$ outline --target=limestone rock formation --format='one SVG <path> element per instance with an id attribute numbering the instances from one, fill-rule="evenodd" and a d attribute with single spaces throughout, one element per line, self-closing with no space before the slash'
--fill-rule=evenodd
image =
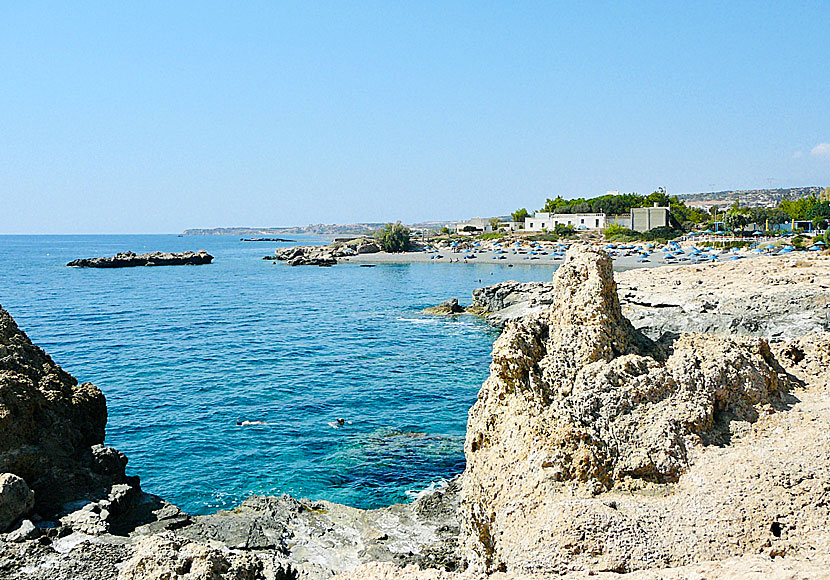
<path id="1" fill-rule="evenodd" d="M 210 264 L 214 258 L 203 249 L 196 252 L 191 251 L 180 253 L 157 252 L 138 254 L 129 251 L 117 254 L 111 257 L 103 257 L 73 260 L 66 265 L 73 267 L 108 268 L 116 268 L 146 266 L 187 265 L 197 265 Z"/>
<path id="2" fill-rule="evenodd" d="M 218 579 L 235 580 L 263 580 L 263 562 L 254 556 L 247 554 L 235 554 L 202 543 L 194 542 L 176 536 L 169 532 L 164 532 L 143 539 L 137 544 L 131 558 L 119 569 L 118 580 L 170 580 L 176 578 L 184 580 L 214 580 Z M 271 578 L 278 580 L 290 578 L 284 569 L 277 575 L 272 573 Z"/>
<path id="3" fill-rule="evenodd" d="M 676 523 L 678 530 L 659 530 L 660 508 L 651 519 L 619 508 L 619 500 L 607 505 L 591 497 L 611 489 L 664 489 L 687 472 L 699 447 L 729 443 L 737 425 L 748 425 L 786 403 L 786 393 L 795 384 L 761 339 L 687 335 L 671 344 L 656 344 L 639 332 L 622 316 L 609 256 L 600 250 L 573 247 L 554 277 L 550 292 L 553 305 L 547 311 L 510 323 L 494 345 L 491 372 L 469 414 L 465 452 L 467 460 L 462 497 L 462 538 L 466 555 L 473 570 L 565 572 L 569 567 L 623 571 L 661 564 L 674 565 L 743 552 L 745 546 L 724 545 L 719 552 L 696 546 L 672 547 L 689 523 Z M 639 528 L 654 525 L 653 538 Z"/>
<path id="4" fill-rule="evenodd" d="M 635 326 L 654 339 L 666 332 L 702 332 L 711 334 L 759 336 L 773 341 L 790 340 L 814 332 L 830 329 L 830 256 L 801 255 L 785 257 L 759 257 L 708 265 L 682 265 L 648 269 L 636 269 L 619 273 L 617 277 L 624 314 Z"/>
<path id="5" fill-rule="evenodd" d="M 668 266 L 657 268 L 638 268 L 616 273 L 616 277 L 623 313 L 635 327 L 656 341 L 665 333 L 698 332 L 727 336 L 735 335 L 756 336 L 775 341 L 791 340 L 810 333 L 830 329 L 830 256 L 786 257 L 775 256 L 748 259 L 717 264 Z M 470 313 L 486 317 L 487 321 L 502 329 L 507 322 L 545 311 L 553 302 L 553 282 L 526 282 L 506 281 L 474 290 Z"/>
<path id="6" fill-rule="evenodd" d="M 274 256 L 267 256 L 262 259 L 267 260 L 272 260 L 285 261 L 292 266 L 310 265 L 325 266 L 332 266 L 337 264 L 337 258 L 350 255 L 354 255 L 352 251 L 348 251 L 342 247 L 334 248 L 331 246 L 293 246 L 288 248 L 276 249 Z"/>
<path id="7" fill-rule="evenodd" d="M 90 383 L 78 384 L 77 380 L 57 366 L 48 355 L 30 341 L 6 311 L 0 308 L 0 472 L 12 473 L 24 479 L 35 494 L 35 509 L 44 513 L 58 511 L 63 502 L 84 496 L 89 490 L 106 487 L 125 480 L 124 468 L 126 460 L 123 455 L 102 445 L 107 417 L 105 398 L 99 389 Z"/>
<path id="8" fill-rule="evenodd" d="M 11 473 L 4 473 L 0 475 L 0 532 L 4 532 L 17 520 L 31 512 L 34 506 L 34 494 L 23 479 Z"/>

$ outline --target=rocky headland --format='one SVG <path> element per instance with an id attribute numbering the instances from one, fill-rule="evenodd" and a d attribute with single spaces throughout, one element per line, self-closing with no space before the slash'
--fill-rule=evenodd
<path id="1" fill-rule="evenodd" d="M 348 242 L 334 242 L 325 246 L 295 246 L 287 248 L 277 249 L 273 255 L 263 257 L 263 260 L 284 261 L 291 266 L 311 265 L 322 266 L 332 266 L 338 263 L 338 259 L 365 254 L 377 253 L 381 251 L 380 245 L 368 238 L 359 238 Z"/>
<path id="2" fill-rule="evenodd" d="M 196 252 L 190 251 L 181 253 L 155 252 L 140 254 L 136 254 L 130 251 L 118 253 L 114 256 L 80 259 L 69 262 L 66 266 L 73 267 L 104 268 L 117 268 L 147 266 L 199 265 L 210 264 L 214 257 L 204 250 L 200 250 Z"/>
<path id="3" fill-rule="evenodd" d="M 126 457 L 102 445 L 107 411 L 102 393 L 90 383 L 79 385 L 21 332 L 5 311 L 0 310 L 0 537 L 0 577 L 15 579 L 278 579 L 291 578 L 495 580 L 574 578 L 830 578 L 830 334 L 816 331 L 790 338 L 804 326 L 791 325 L 771 343 L 759 329 L 741 324 L 700 333 L 693 312 L 672 328 L 633 323 L 627 316 L 625 274 L 617 285 L 609 257 L 600 250 L 573 247 L 545 290 L 546 302 L 507 322 L 494 346 L 491 370 L 468 417 L 465 472 L 444 488 L 409 504 L 367 511 L 322 501 L 256 495 L 232 510 L 194 517 L 140 489 L 138 480 L 124 475 Z M 823 263 L 793 267 L 781 289 L 792 290 L 821 283 Z M 713 271 L 747 287 L 769 275 L 747 270 Z M 737 302 L 742 295 L 723 280 L 705 290 Z M 652 269 L 654 297 L 665 282 Z M 493 306 L 510 302 L 509 292 L 489 301 Z"/>
<path id="4" fill-rule="evenodd" d="M 639 329 L 653 339 L 658 339 L 663 333 L 702 332 L 710 334 L 759 336 L 772 340 L 790 339 L 814 332 L 830 330 L 830 256 L 815 255 L 760 257 L 717 264 L 666 266 L 648 269 L 632 269 L 615 273 L 622 313 Z M 522 282 L 508 281 L 474 290 L 468 312 L 482 316 L 497 327 L 504 327 L 507 322 L 545 311 L 553 305 L 555 295 L 553 282 Z"/>

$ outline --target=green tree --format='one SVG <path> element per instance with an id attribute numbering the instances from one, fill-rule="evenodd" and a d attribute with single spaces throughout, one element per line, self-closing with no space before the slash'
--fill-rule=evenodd
<path id="1" fill-rule="evenodd" d="M 491 227 L 494 232 L 498 231 L 501 221 L 497 218 L 494 217 L 489 220 L 489 223 Z"/>
<path id="2" fill-rule="evenodd" d="M 661 207 L 668 207 L 671 202 L 671 198 L 667 194 L 665 188 L 660 187 L 645 198 L 646 203 L 650 205 L 656 204 Z"/>
<path id="3" fill-rule="evenodd" d="M 511 219 L 515 222 L 524 223 L 524 219 L 530 216 L 526 208 L 521 208 L 511 213 Z"/>
<path id="4" fill-rule="evenodd" d="M 724 220 L 726 228 L 733 233 L 743 232 L 744 228 L 749 222 L 749 216 L 747 208 L 739 206 L 738 202 L 736 200 L 726 213 Z"/>
<path id="5" fill-rule="evenodd" d="M 384 251 L 389 252 L 404 252 L 410 249 L 410 230 L 399 221 L 394 224 L 388 222 L 382 230 L 378 231 L 375 235 L 375 239 Z"/>

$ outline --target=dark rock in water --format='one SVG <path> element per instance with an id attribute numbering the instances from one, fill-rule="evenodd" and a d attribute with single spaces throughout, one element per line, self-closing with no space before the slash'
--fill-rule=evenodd
<path id="1" fill-rule="evenodd" d="M 246 242 L 280 242 L 287 243 L 294 242 L 295 240 L 279 238 L 267 237 L 261 237 L 259 238 L 241 238 L 240 242 L 241 241 Z"/>
<path id="2" fill-rule="evenodd" d="M 443 302 L 436 306 L 424 309 L 423 313 L 437 315 L 451 315 L 465 312 L 465 309 L 460 305 L 456 297 Z"/>
<path id="3" fill-rule="evenodd" d="M 298 256 L 287 261 L 288 265 L 293 266 L 314 265 L 327 267 L 332 266 L 337 264 L 337 260 L 333 257 L 319 256 L 306 256 Z"/>
<path id="4" fill-rule="evenodd" d="M 69 262 L 66 266 L 75 267 L 108 268 L 116 268 L 142 266 L 196 265 L 210 264 L 214 258 L 203 249 L 197 252 L 190 251 L 181 253 L 155 252 L 143 254 L 128 252 L 119 253 L 114 256 L 83 259 L 79 259 Z"/>

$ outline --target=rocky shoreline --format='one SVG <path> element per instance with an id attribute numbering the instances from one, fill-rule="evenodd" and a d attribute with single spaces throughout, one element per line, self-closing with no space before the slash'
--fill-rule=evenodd
<path id="1" fill-rule="evenodd" d="M 372 580 L 391 578 L 463 580 L 607 576 L 621 578 L 758 577 L 757 573 L 809 578 L 829 577 L 830 544 L 830 335 L 811 326 L 823 322 L 827 262 L 770 266 L 755 260 L 747 263 L 620 274 L 615 278 L 608 255 L 597 249 L 572 248 L 550 283 L 491 287 L 477 291 L 475 309 L 481 314 L 500 314 L 505 329 L 494 345 L 491 372 L 470 412 L 465 448 L 467 470 L 445 487 L 414 502 L 376 510 L 361 510 L 323 501 L 254 495 L 235 509 L 195 517 L 141 490 L 138 478 L 126 476 L 127 458 L 103 444 L 107 410 L 103 394 L 91 383 L 80 384 L 26 337 L 0 308 L 0 560 L 0 577 L 13 579 L 322 579 L 331 577 Z M 458 301 L 447 301 L 441 310 L 458 312 Z M 660 310 L 676 309 L 685 315 L 660 317 Z M 810 315 L 791 318 L 795 308 Z M 743 323 L 731 324 L 741 311 Z"/>
<path id="2" fill-rule="evenodd" d="M 147 266 L 201 265 L 210 264 L 214 257 L 204 250 L 200 250 L 196 252 L 191 251 L 180 253 L 156 252 L 137 254 L 129 251 L 120 253 L 110 257 L 102 257 L 73 260 L 66 265 L 70 267 L 97 268 L 117 268 Z"/>
<path id="3" fill-rule="evenodd" d="M 616 273 L 615 277 L 623 312 L 633 325 L 655 340 L 665 333 L 700 332 L 719 335 L 735 334 L 761 337 L 771 340 L 793 339 L 809 333 L 830 330 L 830 256 L 808 256 L 804 257 L 761 257 L 737 262 L 692 266 L 665 266 L 654 269 L 633 269 Z M 502 329 L 509 322 L 542 312 L 555 302 L 553 282 L 526 282 L 507 281 L 474 290 L 470 306 L 454 310 L 452 314 L 464 312 L 484 317 L 490 324 Z M 439 306 L 424 311 L 433 314 L 450 314 Z"/>

